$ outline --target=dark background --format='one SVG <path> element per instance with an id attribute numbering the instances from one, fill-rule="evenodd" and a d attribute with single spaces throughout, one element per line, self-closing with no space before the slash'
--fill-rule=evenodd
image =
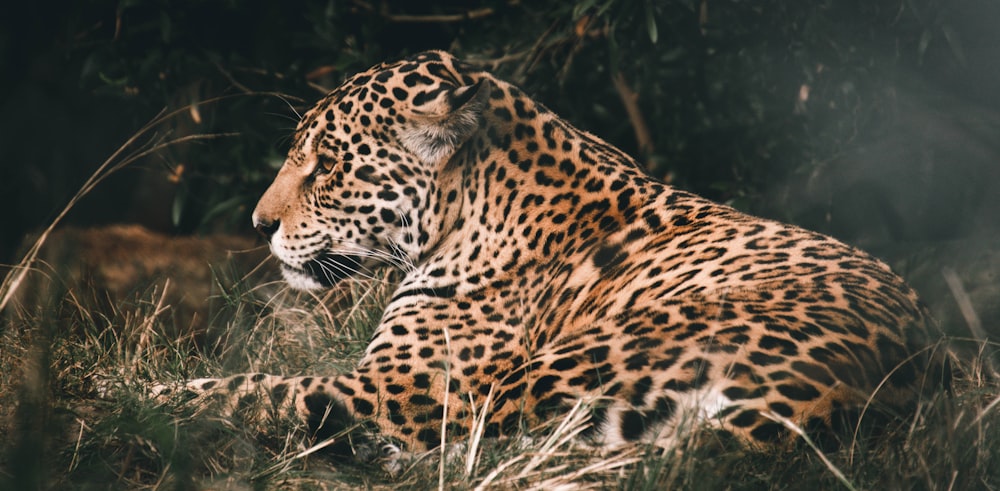
<path id="1" fill-rule="evenodd" d="M 24 235 L 49 223 L 100 164 L 158 113 L 197 104 L 156 126 L 136 143 L 211 133 L 235 134 L 173 146 L 115 172 L 74 208 L 65 223 L 84 225 L 135 222 L 169 234 L 249 233 L 249 211 L 280 165 L 298 114 L 347 75 L 380 61 L 431 48 L 448 49 L 518 84 L 571 122 L 616 144 L 648 165 L 651 172 L 680 186 L 753 213 L 800 224 L 872 250 L 908 276 L 945 317 L 955 317 L 954 293 L 940 280 L 942 267 L 957 270 L 988 328 L 1000 317 L 997 289 L 1000 190 L 1000 3 L 990 0 L 804 1 L 769 0 L 567 1 L 453 1 L 353 0 L 284 2 L 240 1 L 95 0 L 21 3 L 0 15 L 0 204 L 3 213 L 0 262 L 13 262 Z M 635 96 L 640 117 L 628 113 L 622 99 Z"/>

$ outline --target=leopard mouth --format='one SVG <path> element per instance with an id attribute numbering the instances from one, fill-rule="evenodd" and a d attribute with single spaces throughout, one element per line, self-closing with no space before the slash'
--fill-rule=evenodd
<path id="1" fill-rule="evenodd" d="M 310 275 L 325 287 L 332 287 L 341 281 L 355 274 L 362 268 L 362 264 L 352 256 L 324 253 L 302 265 L 303 269 L 307 271 Z"/>
<path id="2" fill-rule="evenodd" d="M 301 281 L 290 281 L 294 278 L 300 278 L 304 276 L 316 283 L 321 288 L 331 288 L 341 281 L 357 273 L 364 266 L 353 256 L 338 254 L 323 253 L 298 267 L 285 264 L 281 265 L 285 278 L 291 283 L 301 284 Z"/>

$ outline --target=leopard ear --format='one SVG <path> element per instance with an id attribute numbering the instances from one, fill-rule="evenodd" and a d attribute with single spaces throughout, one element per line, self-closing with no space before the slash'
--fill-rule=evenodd
<path id="1" fill-rule="evenodd" d="M 458 87 L 449 87 L 442 89 L 425 101 L 414 100 L 411 117 L 400 134 L 402 144 L 423 162 L 437 162 L 451 157 L 455 152 L 480 126 L 482 113 L 487 104 L 491 88 L 490 82 L 484 78 L 474 84 Z"/>

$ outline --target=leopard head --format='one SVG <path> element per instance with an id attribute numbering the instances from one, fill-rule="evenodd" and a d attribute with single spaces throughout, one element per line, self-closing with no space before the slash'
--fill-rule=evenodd
<path id="1" fill-rule="evenodd" d="M 443 52 L 427 52 L 398 62 L 379 65 L 351 77 L 307 112 L 297 127 L 292 146 L 279 173 L 259 201 L 252 215 L 254 227 L 269 239 L 272 254 L 279 260 L 284 277 L 293 288 L 312 289 L 328 287 L 352 275 L 364 275 L 377 263 L 414 264 L 439 238 L 443 217 L 460 205 L 461 196 L 442 196 L 439 178 L 463 144 L 481 127 L 481 114 L 489 98 L 490 81 Z"/>

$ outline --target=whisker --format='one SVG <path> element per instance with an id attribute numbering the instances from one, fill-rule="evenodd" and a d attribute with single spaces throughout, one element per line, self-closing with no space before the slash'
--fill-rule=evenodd
<path id="1" fill-rule="evenodd" d="M 334 245 L 352 246 L 344 249 L 337 248 L 337 253 L 347 255 L 372 259 L 385 263 L 407 272 L 412 270 L 416 267 L 413 262 L 400 247 L 391 241 L 388 246 L 391 250 L 383 250 L 375 248 L 367 249 L 361 249 L 355 244 L 344 241 L 340 241 L 339 245 L 334 241 Z M 361 250 L 350 250 L 356 248 Z"/>
<path id="2" fill-rule="evenodd" d="M 332 283 L 339 278 L 345 276 L 337 273 L 346 273 L 347 277 L 360 276 L 365 279 L 374 280 L 375 278 L 374 273 L 371 269 L 359 264 L 364 270 L 359 269 L 346 266 L 340 263 L 324 257 L 317 262 L 326 279 Z"/>
<path id="3" fill-rule="evenodd" d="M 295 117 L 292 116 L 286 113 L 272 112 L 264 112 L 265 115 L 272 116 L 291 121 L 297 123 L 301 120 L 301 116 L 292 108 Z M 294 130 L 294 128 L 291 129 Z"/>
<path id="4" fill-rule="evenodd" d="M 301 121 L 303 116 L 299 113 L 291 102 L 284 96 L 279 94 L 278 97 L 282 102 L 284 102 L 296 117 L 297 118 L 296 122 Z"/>

